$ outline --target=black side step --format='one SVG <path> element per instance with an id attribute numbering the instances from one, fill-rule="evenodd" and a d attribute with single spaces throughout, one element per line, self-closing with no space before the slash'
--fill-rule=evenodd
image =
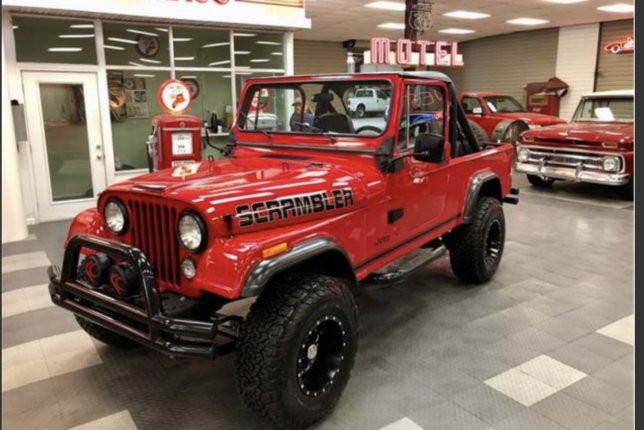
<path id="1" fill-rule="evenodd" d="M 390 283 L 398 280 L 415 270 L 439 258 L 445 254 L 447 250 L 446 245 L 441 245 L 430 252 L 425 252 L 406 262 L 395 270 L 390 272 L 382 273 L 374 273 L 368 276 L 365 280 L 366 283 L 373 284 L 381 284 Z"/>
<path id="2" fill-rule="evenodd" d="M 515 205 L 519 203 L 519 191 L 521 191 L 517 188 L 511 188 L 510 192 L 507 196 L 503 198 L 503 202 L 506 203 L 515 204 Z"/>

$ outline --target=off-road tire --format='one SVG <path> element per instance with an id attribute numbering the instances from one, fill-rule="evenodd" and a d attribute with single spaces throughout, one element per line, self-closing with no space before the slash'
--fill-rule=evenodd
<path id="1" fill-rule="evenodd" d="M 469 125 L 478 143 L 482 146 L 484 143 L 489 141 L 489 138 L 483 127 L 479 125 L 479 124 L 471 120 L 468 120 Z"/>
<path id="2" fill-rule="evenodd" d="M 361 104 L 357 106 L 355 113 L 355 117 L 358 118 L 364 118 L 366 115 L 366 109 L 364 105 Z"/>
<path id="3" fill-rule="evenodd" d="M 550 188 L 553 184 L 555 180 L 552 178 L 547 177 L 545 178 L 536 175 L 532 175 L 528 174 L 527 178 L 531 185 L 532 185 L 539 188 Z"/>
<path id="4" fill-rule="evenodd" d="M 131 349 L 140 346 L 139 343 L 132 340 L 91 322 L 75 314 L 75 317 L 80 327 L 92 337 L 110 346 L 122 349 Z"/>
<path id="5" fill-rule="evenodd" d="M 357 344 L 357 309 L 347 283 L 343 280 L 316 274 L 298 274 L 282 278 L 272 283 L 253 305 L 240 333 L 236 366 L 236 380 L 238 390 L 246 405 L 276 427 L 283 429 L 300 429 L 319 421 L 331 412 L 341 395 L 348 381 L 355 357 Z M 336 342 L 341 358 L 319 361 L 337 364 L 338 370 L 329 380 L 323 393 L 321 386 L 315 396 L 310 391 L 308 396 L 301 378 L 302 360 L 312 368 L 315 360 L 325 356 L 320 348 L 320 356 L 311 360 L 301 355 L 309 351 L 311 334 L 321 323 L 342 330 L 340 343 Z"/>
<path id="6" fill-rule="evenodd" d="M 449 236 L 447 243 L 450 253 L 450 261 L 453 272 L 460 280 L 470 283 L 480 284 L 489 281 L 497 270 L 502 257 L 505 237 L 505 219 L 501 204 L 497 199 L 490 197 L 480 197 L 476 205 L 471 223 L 462 225 L 455 229 Z"/>

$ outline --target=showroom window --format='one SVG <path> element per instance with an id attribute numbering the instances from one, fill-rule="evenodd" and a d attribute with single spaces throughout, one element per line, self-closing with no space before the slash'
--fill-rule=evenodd
<path id="1" fill-rule="evenodd" d="M 230 42 L 230 32 L 227 30 L 218 30 L 199 28 L 193 28 L 173 27 L 173 32 L 172 37 L 173 41 L 175 68 L 184 68 L 205 67 L 217 69 L 231 69 Z"/>
<path id="2" fill-rule="evenodd" d="M 103 28 L 105 55 L 106 65 L 112 65 L 141 67 L 152 66 L 170 66 L 169 37 L 169 28 L 165 26 L 147 26 L 131 23 L 126 24 L 107 22 L 102 23 Z"/>
<path id="3" fill-rule="evenodd" d="M 97 65 L 95 29 L 93 21 L 56 19 L 37 17 L 13 15 L 12 22 L 16 48 L 16 59 L 20 62 L 57 63 Z"/>
<path id="4" fill-rule="evenodd" d="M 248 31 L 234 31 L 235 66 L 239 69 L 249 68 L 254 69 L 271 69 L 284 70 L 284 46 L 283 34 L 279 33 L 263 33 Z"/>

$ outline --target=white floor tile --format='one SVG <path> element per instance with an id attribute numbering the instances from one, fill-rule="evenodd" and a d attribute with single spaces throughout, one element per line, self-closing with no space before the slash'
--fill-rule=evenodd
<path id="1" fill-rule="evenodd" d="M 621 319 L 596 331 L 600 334 L 628 344 L 634 346 L 635 342 L 634 315 L 630 315 Z"/>
<path id="2" fill-rule="evenodd" d="M 405 417 L 393 423 L 381 428 L 380 430 L 423 430 L 423 428 L 418 425 L 409 418 Z"/>
<path id="3" fill-rule="evenodd" d="M 81 425 L 68 429 L 71 430 L 110 430 L 114 429 L 125 430 L 138 430 L 128 410 L 125 410 Z"/>
<path id="4" fill-rule="evenodd" d="M 554 388 L 560 390 L 584 378 L 587 374 L 545 355 L 542 355 L 522 364 L 515 368 Z"/>
<path id="5" fill-rule="evenodd" d="M 50 297 L 47 284 L 40 285 L 24 288 L 7 292 L 2 294 L 2 318 L 13 316 L 26 312 L 49 307 L 54 305 Z"/>
<path id="6" fill-rule="evenodd" d="M 83 330 L 72 332 L 37 340 L 2 350 L 2 392 L 49 378 L 101 364 L 103 364 L 90 337 Z"/>
<path id="7" fill-rule="evenodd" d="M 51 264 L 49 259 L 44 251 L 37 251 L 39 252 L 25 253 L 2 257 L 2 273 L 7 273 L 15 271 L 38 267 L 46 267 Z"/>
<path id="8" fill-rule="evenodd" d="M 486 384 L 516 401 L 526 406 L 530 406 L 557 392 L 558 390 L 515 368 L 513 368 L 489 379 L 483 382 Z"/>

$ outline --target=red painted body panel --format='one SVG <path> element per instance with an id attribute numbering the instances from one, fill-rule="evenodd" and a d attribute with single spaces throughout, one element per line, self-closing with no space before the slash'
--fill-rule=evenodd
<path id="1" fill-rule="evenodd" d="M 459 94 L 459 101 L 466 97 L 471 97 L 478 98 L 483 110 L 483 114 L 467 114 L 467 118 L 479 124 L 486 132 L 488 137 L 492 136 L 495 128 L 501 121 L 506 120 L 514 121 L 519 120 L 529 125 L 533 125 L 546 126 L 565 123 L 564 119 L 554 116 L 531 112 L 520 112 L 510 113 L 492 112 L 485 102 L 484 97 L 495 96 L 504 96 L 508 94 L 489 92 L 468 92 Z"/>
<path id="2" fill-rule="evenodd" d="M 117 197 L 138 211 L 140 204 L 156 201 L 145 210 L 159 216 L 149 219 L 160 234 L 142 247 L 157 248 L 157 258 L 165 258 L 173 264 L 189 256 L 197 263 L 197 275 L 192 281 L 180 276 L 179 283 L 161 282 L 159 288 L 195 297 L 206 291 L 230 299 L 238 298 L 250 271 L 262 258 L 262 249 L 286 242 L 289 248 L 313 238 L 326 237 L 338 244 L 346 252 L 358 280 L 462 223 L 467 191 L 473 175 L 490 170 L 500 179 L 503 197 L 510 193 L 511 181 L 512 146 L 504 145 L 450 160 L 449 135 L 445 146 L 446 158 L 442 164 L 421 163 L 411 157 L 403 158 L 403 167 L 394 173 L 384 173 L 377 166 L 373 152 L 388 139 L 393 139 L 395 149 L 399 133 L 397 121 L 390 121 L 382 137 L 338 137 L 336 141 L 320 135 L 275 133 L 272 137 L 256 132 L 244 132 L 233 128 L 238 143 L 231 158 L 201 162 L 196 169 L 188 174 L 177 169 L 166 169 L 111 186 L 100 197 L 97 208 L 83 212 L 72 223 L 69 236 L 84 232 L 133 244 L 142 239 L 129 231 L 118 237 L 104 227 L 101 214 L 107 199 Z M 272 221 L 244 227 L 235 209 L 240 205 L 292 197 L 311 193 L 322 193 L 337 206 L 323 212 L 281 217 L 270 215 Z M 186 210 L 197 211 L 207 223 L 209 244 L 203 252 L 192 254 L 178 245 L 167 224 Z M 396 75 L 365 75 L 349 77 L 355 80 L 367 79 L 390 80 L 394 85 L 391 118 L 399 118 L 403 103 L 401 87 L 412 80 Z M 242 94 L 254 83 L 314 80 L 319 77 L 283 77 L 248 81 Z M 404 209 L 404 216 L 392 225 L 388 221 L 388 212 L 394 209 Z M 338 201 L 334 190 L 350 188 L 353 198 Z M 421 82 L 446 87 L 443 82 L 425 80 Z M 243 146 L 257 144 L 262 147 Z"/>

